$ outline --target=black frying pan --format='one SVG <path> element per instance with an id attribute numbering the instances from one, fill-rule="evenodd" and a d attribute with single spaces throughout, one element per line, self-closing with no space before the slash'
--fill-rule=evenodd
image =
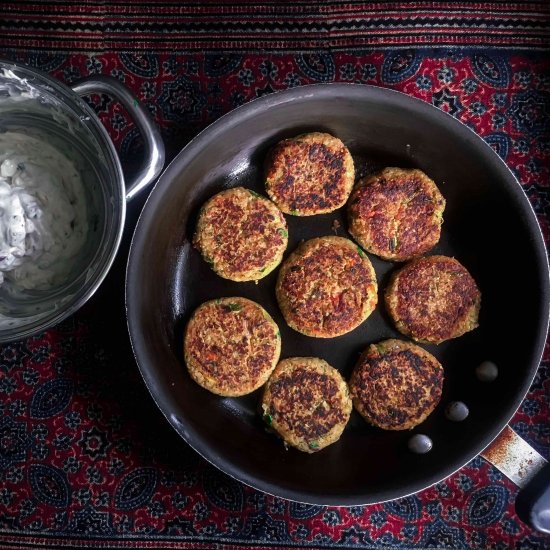
<path id="1" fill-rule="evenodd" d="M 225 115 L 194 139 L 167 168 L 149 197 L 137 226 L 129 257 L 126 294 L 129 331 L 138 365 L 154 400 L 176 431 L 201 455 L 228 474 L 265 492 L 303 502 L 337 505 L 367 504 L 405 496 L 443 479 L 481 452 L 508 422 L 526 394 L 540 360 L 547 332 L 549 293 L 547 261 L 543 239 L 528 200 L 513 175 L 488 144 L 455 119 L 428 104 L 393 91 L 360 85 L 333 84 L 302 87 L 264 97 Z M 311 456 L 285 447 L 276 437 L 266 432 L 257 413 L 258 392 L 242 398 L 220 398 L 200 388 L 188 376 L 182 358 L 182 332 L 191 311 L 203 301 L 221 296 L 245 296 L 262 304 L 279 324 L 282 336 L 282 356 L 321 356 L 348 377 L 359 354 L 368 344 L 389 337 L 399 337 L 386 316 L 382 302 L 366 322 L 349 334 L 331 340 L 309 338 L 292 331 L 282 319 L 274 295 L 275 272 L 257 284 L 228 282 L 215 275 L 190 244 L 199 207 L 212 195 L 227 187 L 242 185 L 263 193 L 262 166 L 268 149 L 279 140 L 311 130 L 327 131 L 341 138 L 351 150 L 359 175 L 386 166 L 419 167 L 437 182 L 447 201 L 442 238 L 432 253 L 453 255 L 469 269 L 483 291 L 479 329 L 440 346 L 426 346 L 446 368 L 442 402 L 427 421 L 413 431 L 431 436 L 435 446 L 425 455 L 413 455 L 406 447 L 412 432 L 386 432 L 368 426 L 355 412 L 339 442 Z M 333 220 L 340 221 L 339 235 L 346 235 L 345 211 L 307 218 L 289 217 L 289 253 L 302 239 L 333 234 Z M 450 423 L 443 414 L 446 403 L 456 400 L 465 401 L 471 410 L 467 421 Z M 479 383 L 473 371 L 482 360 L 495 361 L 501 375 L 492 384 Z M 394 264 L 371 257 L 382 293 Z"/>

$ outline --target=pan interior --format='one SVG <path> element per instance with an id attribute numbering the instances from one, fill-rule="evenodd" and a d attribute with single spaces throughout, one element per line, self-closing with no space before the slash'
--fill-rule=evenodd
<path id="1" fill-rule="evenodd" d="M 548 316 L 548 274 L 543 242 L 533 213 L 519 185 L 491 148 L 461 124 L 431 106 L 397 93 L 363 86 L 332 85 L 302 88 L 264 98 L 228 114 L 200 135 L 169 166 L 149 198 L 134 237 L 127 273 L 127 301 L 129 328 L 138 364 L 154 399 L 178 433 L 213 464 L 242 481 L 270 493 L 305 502 L 336 505 L 365 504 L 403 496 L 441 480 L 479 453 L 510 419 L 527 390 L 540 360 Z M 369 344 L 388 337 L 399 337 L 384 311 L 382 293 L 395 264 L 371 257 L 380 287 L 379 306 L 366 322 L 347 335 L 328 340 L 305 337 L 288 328 L 279 311 L 274 294 L 276 271 L 257 283 L 233 283 L 217 277 L 190 244 L 199 207 L 216 192 L 239 184 L 263 194 L 263 162 L 270 147 L 281 139 L 312 130 L 330 132 L 344 141 L 352 152 L 359 176 L 386 166 L 418 167 L 435 180 L 447 201 L 441 241 L 431 253 L 455 256 L 473 274 L 483 294 L 479 329 L 440 346 L 424 346 L 440 360 L 446 372 L 442 401 L 427 421 L 412 432 L 386 432 L 370 427 L 354 412 L 340 442 L 312 456 L 284 448 L 280 440 L 265 431 L 257 410 L 259 392 L 240 398 L 220 398 L 200 388 L 188 376 L 182 358 L 182 333 L 189 315 L 201 302 L 221 296 L 243 296 L 261 303 L 281 327 L 282 356 L 320 356 L 348 377 L 360 352 Z M 288 216 L 290 253 L 301 240 L 318 236 L 336 234 L 347 237 L 344 208 L 332 214 L 303 218 Z M 425 433 L 433 439 L 433 450 L 425 455 L 413 455 L 406 449 L 411 433 Z M 456 424 L 447 420 L 444 411 L 447 402 L 463 400 L 471 410 L 467 420 Z M 499 367 L 499 378 L 485 385 L 476 379 L 474 369 L 482 360 L 493 360 Z"/>

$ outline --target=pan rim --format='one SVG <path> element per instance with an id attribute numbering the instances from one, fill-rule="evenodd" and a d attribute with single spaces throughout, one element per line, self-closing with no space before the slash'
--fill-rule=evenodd
<path id="1" fill-rule="evenodd" d="M 148 390 L 157 406 L 174 430 L 202 457 L 229 476 L 254 488 L 275 496 L 298 502 L 319 505 L 347 506 L 372 504 L 405 497 L 427 488 L 445 479 L 463 467 L 482 452 L 498 435 L 510 421 L 522 403 L 535 376 L 542 357 L 547 337 L 550 318 L 550 274 L 544 238 L 533 208 L 520 183 L 507 165 L 483 138 L 455 117 L 422 100 L 398 91 L 376 86 L 347 83 L 333 83 L 302 86 L 257 98 L 225 114 L 196 135 L 180 152 L 165 169 L 149 195 L 139 217 L 132 237 L 126 270 L 125 287 L 125 304 L 128 330 L 133 353 L 141 375 Z M 138 251 L 144 240 L 145 220 L 158 206 L 162 198 L 164 188 L 168 188 L 173 178 L 181 169 L 182 159 L 189 159 L 220 132 L 225 132 L 244 118 L 252 116 L 256 110 L 270 108 L 298 99 L 303 101 L 312 96 L 327 94 L 331 97 L 340 93 L 352 98 L 353 94 L 393 97 L 398 101 L 408 103 L 429 116 L 439 117 L 441 121 L 452 119 L 453 130 L 473 142 L 490 156 L 503 174 L 502 184 L 506 185 L 513 194 L 514 202 L 520 207 L 531 233 L 533 250 L 538 261 L 542 284 L 541 299 L 546 306 L 541 306 L 539 328 L 531 354 L 533 358 L 521 387 L 506 409 L 500 413 L 500 420 L 484 433 L 475 446 L 478 450 L 470 457 L 446 460 L 436 475 L 422 477 L 420 481 L 410 483 L 406 491 L 398 493 L 394 490 L 381 491 L 365 496 L 344 494 L 336 498 L 306 490 L 302 492 L 291 488 L 277 486 L 248 473 L 237 464 L 219 459 L 219 455 L 207 445 L 203 445 L 199 434 L 192 433 L 174 416 L 155 390 L 153 370 L 143 363 L 145 348 L 139 336 L 139 324 L 134 316 L 135 290 L 131 285 L 139 269 Z"/>

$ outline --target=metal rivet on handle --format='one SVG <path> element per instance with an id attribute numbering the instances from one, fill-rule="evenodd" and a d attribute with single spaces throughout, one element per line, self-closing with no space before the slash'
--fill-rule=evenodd
<path id="1" fill-rule="evenodd" d="M 498 376 L 498 367 L 494 362 L 490 361 L 483 361 L 476 369 L 476 375 L 479 380 L 483 382 L 491 382 L 495 380 Z"/>
<path id="2" fill-rule="evenodd" d="M 460 401 L 455 401 L 448 404 L 445 410 L 445 414 L 448 419 L 454 422 L 459 422 L 465 420 L 469 414 L 469 410 L 466 404 Z"/>
<path id="3" fill-rule="evenodd" d="M 411 452 L 418 454 L 424 454 L 428 452 L 432 449 L 433 445 L 431 438 L 426 435 L 422 434 L 415 434 L 409 439 L 408 443 L 408 447 Z"/>

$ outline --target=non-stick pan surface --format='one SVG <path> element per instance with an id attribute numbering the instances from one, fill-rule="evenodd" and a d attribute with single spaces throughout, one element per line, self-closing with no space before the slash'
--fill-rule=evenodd
<path id="1" fill-rule="evenodd" d="M 303 502 L 338 505 L 366 504 L 404 496 L 441 480 L 473 458 L 497 435 L 519 406 L 537 369 L 547 332 L 549 292 L 545 248 L 533 211 L 515 178 L 489 145 L 452 117 L 423 102 L 395 92 L 367 86 L 335 84 L 303 87 L 261 98 L 227 114 L 195 138 L 169 166 L 150 195 L 135 231 L 127 272 L 127 308 L 129 329 L 138 365 L 153 398 L 176 431 L 205 458 L 233 477 L 271 494 Z M 329 340 L 304 337 L 288 327 L 279 312 L 274 293 L 276 272 L 257 283 L 232 283 L 217 277 L 190 244 L 199 207 L 214 193 L 240 184 L 263 194 L 262 166 L 268 149 L 279 140 L 311 130 L 327 131 L 341 138 L 351 150 L 359 175 L 386 166 L 419 167 L 436 181 L 447 201 L 441 242 L 431 253 L 453 255 L 469 269 L 483 291 L 479 329 L 440 346 L 424 346 L 444 364 L 445 380 L 442 401 L 427 421 L 412 432 L 386 432 L 368 426 L 355 412 L 339 442 L 311 456 L 285 447 L 274 435 L 267 433 L 256 410 L 260 392 L 241 398 L 220 398 L 200 388 L 188 376 L 182 358 L 182 333 L 189 315 L 201 302 L 221 296 L 244 296 L 263 304 L 279 325 L 282 337 L 282 356 L 320 356 L 348 377 L 359 354 L 368 344 L 389 337 L 399 337 L 384 311 L 382 293 L 394 265 L 371 256 L 380 287 L 379 306 L 366 322 L 349 334 Z M 287 255 L 303 239 L 330 234 L 347 235 L 344 209 L 332 214 L 305 218 L 287 216 L 290 240 Z M 406 447 L 412 433 L 425 433 L 434 440 L 433 450 L 425 455 L 413 455 Z M 471 411 L 466 421 L 454 423 L 445 418 L 445 405 L 454 400 L 464 401 Z M 474 368 L 485 359 L 497 363 L 500 375 L 494 383 L 478 382 Z"/>

